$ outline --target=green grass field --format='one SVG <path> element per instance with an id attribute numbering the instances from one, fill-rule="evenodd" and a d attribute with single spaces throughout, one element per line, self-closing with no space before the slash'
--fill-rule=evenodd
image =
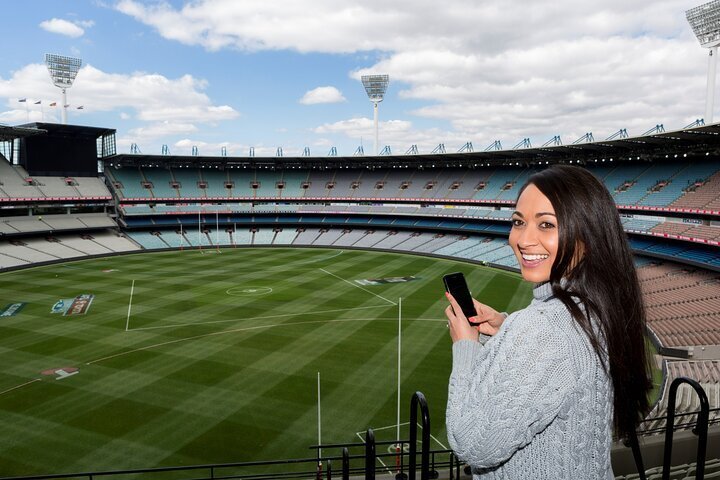
<path id="1" fill-rule="evenodd" d="M 0 275 L 0 304 L 27 302 L 18 315 L 0 318 L 0 408 L 4 430 L 0 440 L 0 475 L 4 476 L 308 457 L 315 455 L 307 447 L 317 442 L 317 372 L 321 375 L 323 443 L 360 441 L 356 433 L 373 426 L 379 440 L 393 440 L 396 410 L 398 298 L 402 298 L 402 422 L 406 422 L 410 396 L 416 389 L 424 392 L 430 404 L 435 449 L 445 445 L 444 413 L 450 362 L 450 341 L 445 323 L 442 275 L 454 271 L 465 272 L 475 296 L 499 310 L 513 311 L 528 304 L 532 287 L 514 274 L 468 264 L 409 255 L 322 249 L 225 249 L 222 253 L 189 251 L 130 255 L 34 268 Z M 73 316 L 49 313 L 57 300 L 73 298 L 83 293 L 96 295 L 87 315 Z M 361 287 L 354 280 L 416 275 L 415 281 Z M 61 379 L 47 370 L 75 367 L 79 373 Z"/>

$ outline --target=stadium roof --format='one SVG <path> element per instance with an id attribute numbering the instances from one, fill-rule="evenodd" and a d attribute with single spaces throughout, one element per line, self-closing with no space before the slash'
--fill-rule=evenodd
<path id="1" fill-rule="evenodd" d="M 111 164 L 119 165 L 192 166 L 200 167 L 211 166 L 234 168 L 337 168 L 369 168 L 417 168 L 441 166 L 452 167 L 477 167 L 491 165 L 535 165 L 560 162 L 595 163 L 606 161 L 631 160 L 658 160 L 683 156 L 720 156 L 720 123 L 711 125 L 640 136 L 578 144 L 493 151 L 434 154 L 368 156 L 306 157 L 236 157 L 123 154 L 105 159 Z"/>
<path id="2" fill-rule="evenodd" d="M 50 123 L 42 123 L 38 122 L 21 125 L 15 128 L 20 128 L 28 130 L 38 130 L 43 133 L 50 132 L 61 135 L 72 136 L 89 136 L 95 138 L 105 135 L 117 133 L 115 129 L 96 127 Z"/>
<path id="3" fill-rule="evenodd" d="M 41 129 L 35 128 L 14 127 L 10 126 L 0 125 L 0 141 L 9 141 L 34 135 L 43 134 L 47 132 Z"/>

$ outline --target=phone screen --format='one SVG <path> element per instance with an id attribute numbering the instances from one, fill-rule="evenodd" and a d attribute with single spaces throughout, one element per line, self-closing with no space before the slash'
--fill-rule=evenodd
<path id="1" fill-rule="evenodd" d="M 465 317 L 469 319 L 469 318 L 477 315 L 473 302 L 472 297 L 463 274 L 461 273 L 453 273 L 444 276 L 443 279 L 446 291 L 452 295 L 460 306 Z M 467 321 L 472 325 L 478 325 L 478 323 Z"/>

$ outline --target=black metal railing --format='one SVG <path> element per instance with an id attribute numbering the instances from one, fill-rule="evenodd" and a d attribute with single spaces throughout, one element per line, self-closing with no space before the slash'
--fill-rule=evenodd
<path id="1" fill-rule="evenodd" d="M 379 462 L 382 466 L 383 473 L 394 474 L 397 480 L 416 480 L 418 467 L 417 458 L 419 443 L 420 447 L 420 480 L 430 480 L 438 478 L 440 471 L 447 468 L 449 480 L 459 480 L 462 463 L 450 449 L 430 449 L 431 425 L 427 400 L 421 392 L 415 392 L 411 398 L 410 409 L 409 436 L 408 440 L 377 441 L 373 429 L 367 429 L 364 441 L 357 443 L 315 445 L 309 448 L 318 450 L 317 456 L 309 458 L 171 467 L 27 476 L 19 477 L 5 477 L 0 480 L 127 480 L 156 478 L 167 480 L 283 480 L 287 479 L 332 480 L 334 472 L 333 467 L 339 464 L 342 480 L 348 480 L 352 476 L 375 480 Z M 697 415 L 696 428 L 692 431 L 698 436 L 697 469 L 697 479 L 703 480 L 710 409 L 707 396 L 698 382 L 680 376 L 670 385 L 663 466 L 663 480 L 667 480 L 669 476 L 675 418 L 690 415 Z M 675 415 L 675 402 L 678 388 L 681 383 L 689 383 L 700 399 L 701 411 Z M 642 480 L 646 479 L 637 435 L 628 439 Z M 380 446 L 394 447 L 386 453 L 377 453 Z M 320 456 L 320 448 L 324 453 L 339 450 L 338 454 Z M 394 468 L 387 465 L 382 459 L 395 460 Z M 418 442 L 418 426 L 422 431 Z"/>
<path id="2" fill-rule="evenodd" d="M 416 465 L 417 443 L 417 422 L 418 408 L 419 406 L 422 417 L 421 463 L 421 473 L 420 480 L 429 480 L 429 463 L 430 441 L 430 421 L 428 405 L 424 395 L 420 392 L 415 392 L 412 397 L 410 412 L 410 429 L 409 440 L 410 444 L 409 461 L 409 480 L 416 480 Z"/>
<path id="3" fill-rule="evenodd" d="M 701 385 L 695 380 L 685 377 L 677 377 L 672 381 L 668 393 L 667 416 L 646 420 L 651 421 L 666 419 L 662 474 L 662 480 L 669 480 L 671 467 L 674 430 L 678 426 L 685 427 L 695 426 L 692 431 L 698 437 L 698 442 L 696 458 L 696 480 L 703 480 L 706 456 L 710 409 L 706 393 Z M 682 383 L 687 383 L 693 388 L 699 399 L 700 405 L 700 410 L 696 412 L 691 412 L 675 415 L 676 406 L 677 390 Z M 637 432 L 633 432 L 628 440 L 638 471 L 640 480 L 646 480 L 646 474 L 638 441 Z M 690 422 L 675 426 L 675 417 L 697 416 L 694 423 Z"/>
<path id="4" fill-rule="evenodd" d="M 674 426 L 676 397 L 679 386 L 683 383 L 687 383 L 694 389 L 700 400 L 700 412 L 697 418 L 696 427 L 693 431 L 698 437 L 696 476 L 696 480 L 703 480 L 706 454 L 708 430 L 709 408 L 708 399 L 706 393 L 700 384 L 695 380 L 685 377 L 678 377 L 670 384 L 668 403 L 668 417 L 666 431 L 664 450 L 662 480 L 669 480 L 670 476 L 670 472 Z"/>

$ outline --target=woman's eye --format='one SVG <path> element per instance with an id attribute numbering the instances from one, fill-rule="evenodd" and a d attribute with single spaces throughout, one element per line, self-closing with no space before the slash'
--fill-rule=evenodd
<path id="1" fill-rule="evenodd" d="M 522 225 L 522 220 L 516 219 L 512 219 L 511 222 L 513 227 L 518 227 Z"/>
<path id="2" fill-rule="evenodd" d="M 555 226 L 551 223 L 547 222 L 543 222 L 540 224 L 541 228 L 546 229 L 554 228 Z"/>

